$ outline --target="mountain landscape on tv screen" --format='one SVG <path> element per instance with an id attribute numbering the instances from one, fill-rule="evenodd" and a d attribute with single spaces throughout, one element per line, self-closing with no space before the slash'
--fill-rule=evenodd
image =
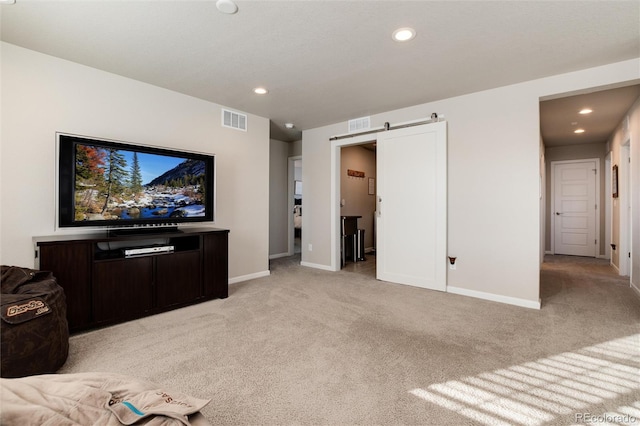
<path id="1" fill-rule="evenodd" d="M 76 145 L 75 177 L 75 221 L 85 221 L 147 219 L 166 219 L 205 216 L 206 172 L 205 162 L 201 160 L 187 159 L 87 145 Z M 144 175 L 147 182 L 142 181 Z"/>

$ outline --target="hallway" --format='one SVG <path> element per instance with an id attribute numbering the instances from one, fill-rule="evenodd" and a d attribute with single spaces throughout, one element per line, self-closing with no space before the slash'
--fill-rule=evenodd
<path id="1" fill-rule="evenodd" d="M 576 297 L 589 304 L 581 305 L 582 309 L 586 309 L 600 315 L 615 315 L 627 312 L 629 321 L 640 321 L 637 317 L 638 306 L 640 305 L 640 295 L 636 294 L 629 284 L 629 277 L 618 275 L 616 271 L 610 264 L 608 259 L 601 259 L 586 257 L 558 255 L 545 255 L 540 274 L 540 297 L 542 301 L 542 310 L 555 305 L 563 305 L 572 306 L 570 299 Z"/>

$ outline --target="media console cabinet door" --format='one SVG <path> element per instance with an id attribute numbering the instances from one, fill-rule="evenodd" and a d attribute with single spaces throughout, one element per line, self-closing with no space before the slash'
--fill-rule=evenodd
<path id="1" fill-rule="evenodd" d="M 165 255 L 156 256 L 157 306 L 160 309 L 174 305 L 180 304 L 184 304 L 202 297 L 201 284 L 201 266 L 200 251 L 187 251 L 189 252 L 176 253 Z"/>
<path id="2" fill-rule="evenodd" d="M 51 271 L 54 275 L 58 283 L 64 290 L 66 300 L 67 320 L 71 331 L 84 327 L 91 322 L 91 267 L 92 249 L 90 243 L 75 243 L 71 244 L 63 243 L 39 244 L 40 270 Z"/>
<path id="3" fill-rule="evenodd" d="M 205 297 L 228 298 L 228 232 L 220 232 L 211 234 L 204 235 L 204 291 Z"/>
<path id="4" fill-rule="evenodd" d="M 93 305 L 94 321 L 97 323 L 131 319 L 142 316 L 147 312 L 152 310 L 153 304 L 153 256 L 139 258 L 97 262 L 93 266 Z"/>

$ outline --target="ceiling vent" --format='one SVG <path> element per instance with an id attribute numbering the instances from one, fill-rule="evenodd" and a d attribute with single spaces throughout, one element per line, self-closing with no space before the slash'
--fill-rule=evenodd
<path id="1" fill-rule="evenodd" d="M 232 111 L 224 109 L 222 109 L 222 126 L 244 131 L 247 131 L 247 115 Z"/>
<path id="2" fill-rule="evenodd" d="M 354 119 L 348 121 L 348 133 L 352 133 L 370 129 L 371 124 L 370 117 L 364 117 L 360 118 Z"/>

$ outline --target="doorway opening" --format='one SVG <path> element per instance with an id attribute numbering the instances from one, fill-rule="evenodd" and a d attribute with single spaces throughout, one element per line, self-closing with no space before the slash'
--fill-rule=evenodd
<path id="1" fill-rule="evenodd" d="M 562 210 L 553 207 L 553 179 L 543 179 L 552 172 L 552 162 L 583 161 L 594 159 L 599 166 L 596 195 L 596 234 L 592 241 L 597 240 L 595 257 L 608 261 L 620 275 L 630 275 L 632 260 L 629 253 L 632 237 L 632 219 L 637 213 L 631 211 L 630 194 L 635 186 L 629 176 L 629 136 L 625 132 L 625 122 L 628 128 L 628 116 L 640 93 L 640 86 L 637 80 L 598 88 L 588 88 L 569 93 L 552 95 L 540 99 L 540 128 L 541 154 L 544 159 L 541 172 L 542 179 L 541 184 L 541 239 L 544 253 L 548 255 L 561 253 L 556 250 L 554 226 L 558 224 L 556 212 L 562 214 Z M 584 126 L 588 126 L 585 132 L 578 132 Z M 600 125 L 594 127 L 595 119 Z M 585 115 L 581 112 L 588 106 Z M 598 113 L 602 111 L 607 111 L 604 115 Z"/>
<path id="2" fill-rule="evenodd" d="M 341 268 L 346 271 L 360 273 L 375 278 L 376 272 L 375 264 L 376 238 L 375 230 L 376 224 L 376 184 L 376 145 L 375 141 L 365 143 L 340 147 L 340 215 L 349 226 L 341 226 L 341 248 L 343 252 L 341 258 Z M 346 229 L 350 235 L 343 235 Z"/>
<path id="3" fill-rule="evenodd" d="M 288 243 L 288 255 L 301 255 L 301 247 L 303 224 L 303 203 L 302 164 L 302 156 L 295 156 L 288 159 Z"/>
<path id="4" fill-rule="evenodd" d="M 342 246 L 340 240 L 342 233 L 341 224 L 342 208 L 341 186 L 342 180 L 342 148 L 354 147 L 376 143 L 376 135 L 366 134 L 365 135 L 355 136 L 349 139 L 332 141 L 331 158 L 332 169 L 331 178 L 331 191 L 332 207 L 330 241 L 332 249 L 330 267 L 331 271 L 340 271 L 342 264 L 342 254 L 340 248 Z"/>

